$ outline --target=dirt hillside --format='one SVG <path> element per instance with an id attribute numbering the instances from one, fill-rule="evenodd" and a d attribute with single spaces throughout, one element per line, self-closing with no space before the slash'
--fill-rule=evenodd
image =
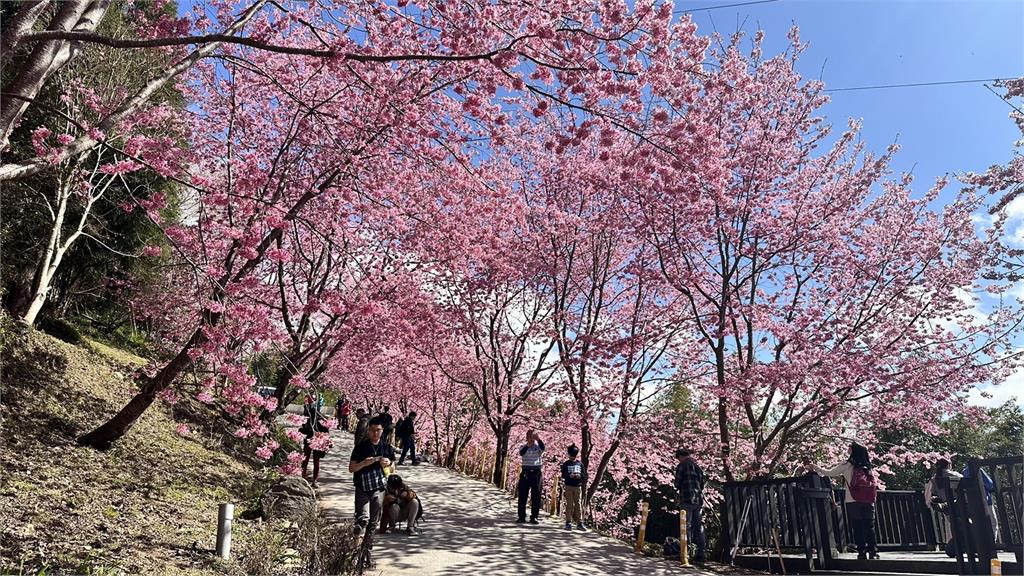
<path id="1" fill-rule="evenodd" d="M 201 404 L 181 404 L 172 409 L 158 401 L 123 439 L 105 453 L 75 445 L 75 438 L 111 416 L 130 398 L 133 372 L 144 360 L 90 340 L 74 346 L 37 331 L 14 333 L 8 324 L 3 333 L 0 379 L 0 573 L 205 574 L 228 570 L 213 557 L 218 502 L 233 501 L 240 512 L 255 501 L 263 481 L 258 463 L 246 457 L 244 447 L 226 445 L 233 441 L 226 424 L 202 425 L 212 421 Z M 175 431 L 180 423 L 189 424 L 194 431 L 186 438 Z"/>

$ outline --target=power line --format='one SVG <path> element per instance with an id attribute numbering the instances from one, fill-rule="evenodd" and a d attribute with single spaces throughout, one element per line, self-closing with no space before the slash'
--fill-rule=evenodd
<path id="1" fill-rule="evenodd" d="M 754 0 L 749 1 L 723 5 L 718 5 L 701 8 L 685 9 L 673 11 L 673 14 L 678 14 L 687 13 L 710 10 L 725 8 L 746 6 L 751 5 L 771 3 L 779 1 L 780 0 Z"/>
<path id="2" fill-rule="evenodd" d="M 836 88 L 826 89 L 825 92 L 834 92 L 897 88 L 910 87 L 917 87 L 946 85 L 995 82 L 1007 78 L 987 78 L 985 79 L 955 80 L 951 81 L 924 82 L 914 83 L 874 85 L 854 87 Z"/>

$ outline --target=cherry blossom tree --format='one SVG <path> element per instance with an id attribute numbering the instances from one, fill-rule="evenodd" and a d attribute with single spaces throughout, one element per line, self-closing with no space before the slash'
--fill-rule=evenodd
<path id="1" fill-rule="evenodd" d="M 473 261 L 448 278 L 438 278 L 437 283 L 442 292 L 440 305 L 447 313 L 446 328 L 456 335 L 451 344 L 432 356 L 447 377 L 464 386 L 471 392 L 494 436 L 496 464 L 492 481 L 500 486 L 506 474 L 507 458 L 512 431 L 520 412 L 537 393 L 548 385 L 556 372 L 557 362 L 548 355 L 556 344 L 549 331 L 550 308 L 531 272 L 536 263 L 507 258 L 514 252 L 529 258 L 537 252 L 514 243 L 499 250 L 505 252 L 502 265 L 510 267 L 502 271 Z M 518 264 L 522 266 L 523 274 L 512 271 Z"/>
<path id="2" fill-rule="evenodd" d="M 530 202 L 547 210 L 540 232 L 547 265 L 542 280 L 548 288 L 551 330 L 556 334 L 555 347 L 560 365 L 559 380 L 568 396 L 575 418 L 570 430 L 579 431 L 580 458 L 590 473 L 584 501 L 588 504 L 601 485 L 623 442 L 640 427 L 642 435 L 652 435 L 646 416 L 673 381 L 685 377 L 686 370 L 673 365 L 670 347 L 683 348 L 688 336 L 687 310 L 674 306 L 674 295 L 664 283 L 655 264 L 655 252 L 636 235 L 629 213 L 628 190 L 618 179 L 608 177 L 606 159 L 609 152 L 628 157 L 635 146 L 632 136 L 618 138 L 618 146 L 607 145 L 615 134 L 605 133 L 600 144 L 569 146 L 551 155 L 538 145 L 529 165 L 539 183 L 530 194 Z M 558 142 L 558 133 L 533 139 L 536 144 Z M 525 143 L 515 146 L 524 155 Z"/>
<path id="3" fill-rule="evenodd" d="M 999 81 L 996 86 L 1004 90 L 1003 98 L 1011 107 L 1010 116 L 1022 134 L 1022 138 L 1014 143 L 1014 155 L 1005 165 L 994 165 L 982 173 L 968 173 L 960 176 L 961 181 L 975 188 L 986 190 L 991 194 L 999 195 L 997 202 L 989 209 L 989 213 L 996 216 L 993 233 L 1012 234 L 1013 230 L 1006 230 L 1013 224 L 1008 221 L 1010 212 L 1007 208 L 1020 197 L 1024 186 L 1024 157 L 1019 150 L 1024 144 L 1024 111 L 1021 106 L 1021 102 L 1024 98 L 1024 78 Z M 998 245 L 998 252 L 992 256 L 996 265 L 991 275 L 993 280 L 1019 282 L 1024 276 L 1021 272 L 1024 267 L 1024 251 L 1018 246 L 1009 245 L 1014 242 L 1003 237 Z"/>
<path id="4" fill-rule="evenodd" d="M 975 313 L 972 291 L 998 288 L 981 284 L 990 243 L 977 232 L 971 216 L 983 206 L 981 197 L 964 190 L 939 210 L 931 208 L 946 183 L 942 180 L 916 199 L 910 192 L 911 176 L 888 179 L 888 162 L 896 147 L 877 157 L 865 151 L 855 122 L 826 149 L 830 128 L 814 113 L 825 101 L 820 83 L 803 81 L 793 67 L 802 48 L 794 30 L 790 50 L 766 61 L 761 56 L 759 35 L 749 56 L 741 51 L 739 36 L 715 54 L 718 65 L 702 77 L 703 106 L 689 108 L 678 120 L 681 129 L 677 147 L 689 151 L 681 174 L 636 186 L 649 242 L 657 249 L 662 273 L 690 309 L 705 350 L 702 361 L 714 368 L 714 376 L 696 384 L 700 395 L 717 410 L 720 462 L 725 479 L 734 479 L 745 463 L 747 474 L 770 474 L 800 450 L 836 438 L 868 435 L 868 426 L 913 422 L 928 430 L 945 412 L 958 410 L 972 385 L 1000 377 L 1008 368 L 1005 346 L 1015 326 L 1009 310 L 997 309 L 982 317 Z"/>
<path id="5" fill-rule="evenodd" d="M 663 31 L 672 15 L 667 7 L 602 5 L 596 19 L 592 7 L 479 5 L 457 11 L 425 6 L 411 8 L 339 4 L 334 12 L 299 3 L 284 11 L 259 1 L 237 12 L 231 3 L 218 4 L 217 20 L 197 18 L 197 30 L 225 30 L 218 33 L 117 41 L 83 33 L 38 33 L 25 40 L 71 39 L 123 48 L 152 48 L 192 45 L 198 46 L 96 124 L 101 133 L 122 122 L 147 101 L 155 89 L 188 70 L 189 97 L 197 111 L 193 139 L 197 170 L 187 179 L 198 199 L 196 226 L 170 226 L 168 236 L 195 266 L 204 294 L 193 308 L 194 328 L 182 332 L 180 350 L 141 385 L 140 393 L 114 418 L 80 440 L 87 445 L 106 446 L 123 434 L 161 391 L 170 387 L 181 373 L 217 336 L 230 299 L 260 283 L 259 274 L 267 256 L 290 223 L 308 217 L 315 206 L 329 205 L 332 199 L 355 193 L 373 202 L 384 218 L 402 215 L 433 203 L 432 198 L 412 198 L 388 185 L 382 176 L 404 171 L 393 164 L 374 164 L 380 157 L 410 162 L 421 168 L 462 156 L 457 128 L 467 122 L 501 124 L 501 107 L 485 99 L 501 89 L 530 93 L 528 104 L 541 114 L 552 105 L 578 106 L 569 100 L 586 100 L 591 114 L 612 114 L 624 99 L 639 98 L 639 83 L 631 79 L 613 86 L 582 84 L 584 75 L 634 75 L 645 61 L 638 49 L 657 50 L 668 42 Z M 16 178 L 42 169 L 36 158 L 0 169 L 0 178 Z M 62 158 L 97 146 L 100 135 L 83 135 L 56 153 Z M 598 56 L 611 47 L 618 53 L 614 71 Z M 575 84 L 554 76 L 553 71 L 575 74 Z M 624 89 L 627 95 L 606 103 L 601 99 Z M 253 318 L 264 320 L 267 314 L 250 307 Z M 270 45 L 263 36 L 281 38 L 283 43 Z M 353 28 L 366 31 L 357 38 L 348 34 Z M 363 186 L 365 178 L 378 185 Z"/>

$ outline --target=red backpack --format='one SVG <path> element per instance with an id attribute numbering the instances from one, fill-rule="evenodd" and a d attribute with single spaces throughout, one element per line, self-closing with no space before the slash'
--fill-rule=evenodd
<path id="1" fill-rule="evenodd" d="M 857 502 L 871 504 L 875 503 L 877 498 L 877 486 L 876 481 L 871 471 L 865 468 L 854 466 L 852 476 L 849 488 L 852 498 Z"/>

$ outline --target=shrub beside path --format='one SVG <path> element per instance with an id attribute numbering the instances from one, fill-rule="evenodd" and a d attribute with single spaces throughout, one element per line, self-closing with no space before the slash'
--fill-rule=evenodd
<path id="1" fill-rule="evenodd" d="M 515 524 L 515 503 L 502 491 L 481 481 L 468 478 L 447 469 L 424 463 L 418 466 L 403 465 L 397 471 L 420 496 L 424 509 L 419 535 L 410 537 L 400 530 L 393 534 L 375 535 L 374 558 L 382 575 L 534 575 L 551 574 L 590 576 L 619 574 L 648 575 L 711 574 L 661 559 L 637 556 L 627 544 L 593 532 L 565 531 L 562 522 L 543 513 L 540 525 Z M 347 467 L 353 441 L 352 434 L 334 431 L 334 448 L 321 463 L 319 497 L 324 512 L 346 522 L 352 518 L 354 506 L 353 485 Z"/>

